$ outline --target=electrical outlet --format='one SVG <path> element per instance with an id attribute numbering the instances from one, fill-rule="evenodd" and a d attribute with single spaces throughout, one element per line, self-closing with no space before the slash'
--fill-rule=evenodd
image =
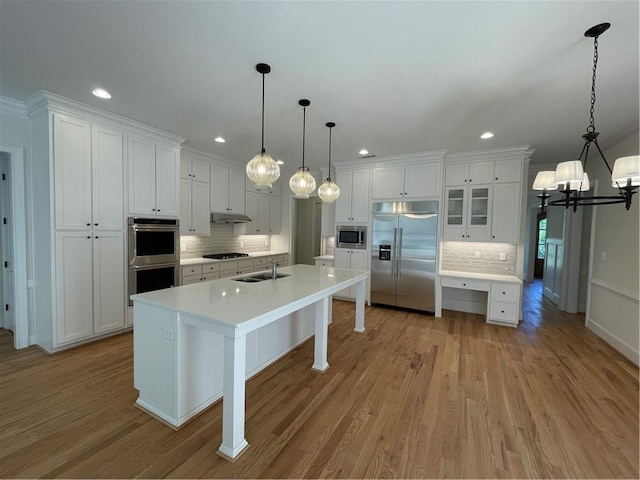
<path id="1" fill-rule="evenodd" d="M 267 246 L 268 245 L 268 241 L 266 239 L 264 242 L 264 246 Z"/>
<path id="2" fill-rule="evenodd" d="M 499 260 L 501 261 L 505 261 L 506 259 L 506 253 L 502 252 L 500 252 L 499 255 Z"/>
<path id="3" fill-rule="evenodd" d="M 607 252 L 602 252 L 601 255 L 601 261 L 606 261 L 607 259 Z"/>
<path id="4" fill-rule="evenodd" d="M 240 241 L 240 247 L 244 247 L 244 242 L 242 241 Z"/>
<path id="5" fill-rule="evenodd" d="M 182 242 L 181 242 L 180 246 L 181 252 L 185 252 L 187 249 L 186 243 Z"/>
<path id="6" fill-rule="evenodd" d="M 175 331 L 172 329 L 168 328 L 164 328 L 164 338 L 171 341 L 175 341 Z"/>
<path id="7" fill-rule="evenodd" d="M 480 252 L 479 251 L 475 251 L 474 254 L 474 258 L 479 259 L 477 258 L 481 258 Z"/>

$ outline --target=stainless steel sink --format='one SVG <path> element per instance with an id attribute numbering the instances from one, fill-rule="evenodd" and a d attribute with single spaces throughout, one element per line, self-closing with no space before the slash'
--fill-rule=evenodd
<path id="1" fill-rule="evenodd" d="M 232 280 L 247 283 L 255 283 L 260 282 L 266 280 L 273 280 L 271 273 L 260 273 L 260 274 L 249 276 L 236 278 L 232 278 Z M 275 278 L 282 278 L 290 276 L 289 274 L 284 274 L 278 273 Z"/>

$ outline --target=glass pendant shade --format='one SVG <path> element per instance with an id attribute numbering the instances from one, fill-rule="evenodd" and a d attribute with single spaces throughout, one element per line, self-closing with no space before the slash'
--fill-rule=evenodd
<path id="1" fill-rule="evenodd" d="M 309 173 L 309 167 L 299 167 L 297 172 L 292 176 L 289 182 L 290 189 L 295 193 L 295 198 L 308 199 L 310 194 L 315 190 L 316 186 L 315 178 Z"/>
<path id="2" fill-rule="evenodd" d="M 246 166 L 246 172 L 249 179 L 254 182 L 257 188 L 272 188 L 273 183 L 280 177 L 280 166 L 275 162 L 271 156 L 266 153 L 259 153 L 248 162 Z"/>
<path id="3" fill-rule="evenodd" d="M 615 161 L 612 173 L 612 187 L 623 187 L 628 185 L 628 180 L 631 179 L 631 186 L 640 186 L 640 155 L 633 156 L 628 156 L 619 158 Z"/>
<path id="4" fill-rule="evenodd" d="M 331 203 L 335 201 L 339 197 L 340 193 L 340 189 L 337 184 L 330 179 L 328 179 L 318 188 L 318 194 L 322 201 L 327 203 Z"/>
<path id="5" fill-rule="evenodd" d="M 557 190 L 558 186 L 555 182 L 555 171 L 541 171 L 537 173 L 537 174 L 533 184 L 533 190 Z"/>
<path id="6" fill-rule="evenodd" d="M 562 162 L 557 165 L 555 173 L 555 182 L 557 185 L 564 186 L 568 182 L 578 182 L 582 180 L 584 173 L 582 164 L 578 159 L 573 161 Z"/>

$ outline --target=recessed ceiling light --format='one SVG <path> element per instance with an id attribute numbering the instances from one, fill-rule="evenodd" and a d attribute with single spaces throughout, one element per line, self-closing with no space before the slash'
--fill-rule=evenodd
<path id="1" fill-rule="evenodd" d="M 223 137 L 219 136 L 215 138 L 214 141 L 218 143 L 225 143 L 226 141 Z"/>
<path id="2" fill-rule="evenodd" d="M 285 163 L 281 160 L 277 160 L 276 162 L 278 165 L 282 165 Z"/>
<path id="3" fill-rule="evenodd" d="M 358 152 L 361 155 L 367 155 L 369 153 L 368 150 L 364 149 L 363 149 Z"/>
<path id="4" fill-rule="evenodd" d="M 482 134 L 480 138 L 483 139 L 488 139 L 493 137 L 495 135 L 491 132 L 486 132 Z"/>
<path id="5" fill-rule="evenodd" d="M 107 91 L 105 89 L 99 88 L 95 88 L 92 92 L 94 96 L 104 99 L 109 99 L 111 98 L 111 94 Z"/>

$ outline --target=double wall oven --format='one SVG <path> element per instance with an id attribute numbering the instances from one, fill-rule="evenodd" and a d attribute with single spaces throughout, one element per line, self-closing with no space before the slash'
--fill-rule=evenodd
<path id="1" fill-rule="evenodd" d="M 129 239 L 128 243 L 129 257 L 129 294 L 132 295 L 179 285 L 180 277 L 180 252 L 179 221 L 175 219 L 166 219 L 130 217 L 128 221 Z M 131 299 L 128 304 L 132 305 Z"/>

